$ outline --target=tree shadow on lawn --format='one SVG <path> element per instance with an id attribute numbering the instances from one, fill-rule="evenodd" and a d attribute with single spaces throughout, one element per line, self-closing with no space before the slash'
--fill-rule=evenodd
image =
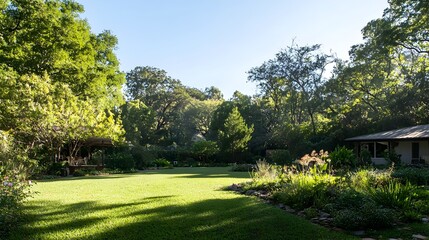
<path id="1" fill-rule="evenodd" d="M 47 182 L 66 181 L 84 180 L 86 179 L 91 180 L 95 179 L 100 180 L 125 178 L 131 176 L 131 172 L 130 174 L 122 174 L 102 175 L 86 176 L 82 176 L 78 177 L 72 176 L 62 177 L 49 179 L 45 179 L 35 180 L 37 182 Z"/>
<path id="2" fill-rule="evenodd" d="M 40 236 L 56 233 L 72 231 L 89 227 L 106 220 L 106 218 L 100 217 L 89 217 L 88 215 L 95 212 L 125 208 L 133 208 L 143 204 L 145 204 L 163 199 L 174 197 L 174 195 L 168 195 L 164 196 L 158 196 L 145 198 L 140 201 L 122 204 L 101 204 L 95 201 L 87 201 L 70 204 L 63 204 L 59 201 L 33 201 L 28 205 L 24 207 L 24 211 L 25 215 L 22 218 L 22 223 L 14 233 L 11 239 L 40 239 Z M 47 223 L 42 226 L 34 226 L 34 224 L 41 222 Z M 37 208 L 39 213 L 32 214 L 29 212 L 35 212 Z"/>
<path id="3" fill-rule="evenodd" d="M 197 167 L 195 168 L 177 168 L 173 169 L 153 170 L 143 171 L 142 174 L 153 175 L 159 174 L 163 174 L 178 175 L 172 178 L 250 178 L 250 172 L 234 172 L 230 171 L 230 168 L 220 167 L 207 168 L 205 167 Z"/>
<path id="4" fill-rule="evenodd" d="M 261 203 L 252 198 L 246 197 L 241 197 L 230 199 L 210 199 L 183 205 L 164 205 L 159 207 L 149 208 L 140 206 L 155 201 L 161 201 L 172 196 L 161 196 L 142 200 L 134 203 L 101 205 L 96 202 L 85 202 L 61 206 L 53 207 L 55 203 L 37 202 L 28 208 L 44 207 L 48 208 L 46 213 L 27 216 L 28 221 L 33 223 L 39 221 L 52 221 L 42 227 L 23 227 L 19 229 L 20 235 L 13 239 L 24 236 L 28 239 L 37 239 L 45 237 L 49 234 L 63 232 L 91 227 L 103 222 L 111 224 L 108 229 L 103 229 L 90 234 L 80 236 L 66 235 L 73 239 L 151 239 L 355 239 L 354 237 L 331 231 L 311 223 L 296 216 L 284 212 L 272 206 Z M 115 216 L 111 216 L 115 221 L 100 217 L 87 217 L 85 213 L 107 210 L 122 210 L 119 208 L 126 208 L 132 211 L 120 212 Z M 62 218 L 70 219 L 63 222 L 54 221 Z M 76 216 L 67 215 L 77 211 Z"/>

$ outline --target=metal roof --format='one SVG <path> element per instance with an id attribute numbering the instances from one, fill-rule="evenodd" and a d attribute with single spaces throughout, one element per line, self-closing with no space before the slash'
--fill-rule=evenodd
<path id="1" fill-rule="evenodd" d="M 377 133 L 366 135 L 359 136 L 345 139 L 347 141 L 358 141 L 381 140 L 398 140 L 425 139 L 429 139 L 429 124 L 427 125 L 421 125 L 410 127 L 393 130 L 384 132 Z"/>

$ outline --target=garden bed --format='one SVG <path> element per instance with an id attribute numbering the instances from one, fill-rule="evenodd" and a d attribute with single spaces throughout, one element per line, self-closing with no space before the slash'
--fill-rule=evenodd
<path id="1" fill-rule="evenodd" d="M 424 177 L 426 173 L 417 174 L 411 169 L 402 169 L 395 175 L 395 169 L 391 168 L 383 170 L 377 170 L 369 168 L 355 170 L 341 171 L 340 175 L 334 175 L 332 169 L 321 159 L 312 168 L 307 165 L 295 166 L 279 166 L 271 165 L 263 161 L 258 162 L 257 170 L 253 172 L 251 182 L 231 185 L 228 189 L 247 195 L 257 196 L 266 202 L 286 211 L 305 218 L 314 223 L 337 230 L 344 230 L 360 236 L 372 231 L 378 232 L 387 229 L 395 229 L 414 224 L 424 224 L 428 229 L 422 233 L 429 235 L 429 193 L 428 186 L 418 184 L 426 181 Z"/>

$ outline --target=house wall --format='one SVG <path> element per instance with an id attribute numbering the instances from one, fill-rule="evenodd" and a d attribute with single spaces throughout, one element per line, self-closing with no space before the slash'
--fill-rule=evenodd
<path id="1" fill-rule="evenodd" d="M 405 164 L 411 164 L 412 158 L 412 142 L 419 143 L 419 154 L 420 158 L 426 159 L 426 163 L 429 163 L 429 141 L 401 141 L 395 148 L 396 153 L 401 155 L 401 162 Z"/>

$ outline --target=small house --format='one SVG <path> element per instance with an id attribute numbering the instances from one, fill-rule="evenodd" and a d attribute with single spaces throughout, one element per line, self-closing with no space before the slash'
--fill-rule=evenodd
<path id="1" fill-rule="evenodd" d="M 429 124 L 427 125 L 421 125 L 388 131 L 359 136 L 346 139 L 346 141 L 353 142 L 355 143 L 355 148 L 359 154 L 363 148 L 370 152 L 374 164 L 386 164 L 385 156 L 386 152 L 393 151 L 400 156 L 401 162 L 405 164 L 420 164 L 424 163 L 429 164 Z"/>

